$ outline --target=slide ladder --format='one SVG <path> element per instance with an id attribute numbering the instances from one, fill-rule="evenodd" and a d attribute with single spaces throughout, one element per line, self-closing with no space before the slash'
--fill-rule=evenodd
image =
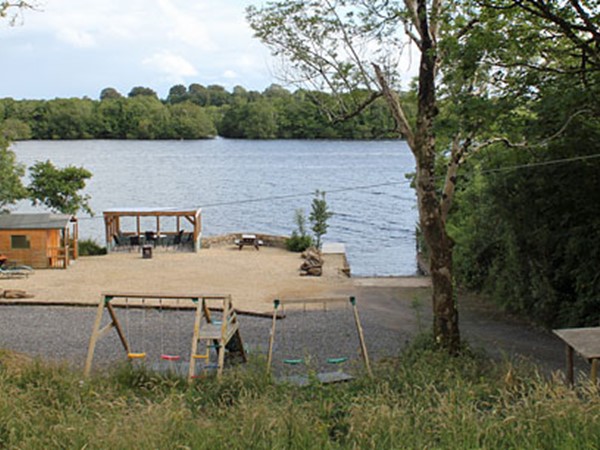
<path id="1" fill-rule="evenodd" d="M 188 378 L 190 380 L 196 377 L 196 362 L 203 361 L 202 369 L 217 369 L 217 377 L 221 377 L 225 362 L 246 362 L 247 358 L 239 328 L 239 324 L 236 312 L 232 305 L 231 296 L 208 297 L 203 297 L 196 306 L 196 311 Z M 209 301 L 218 301 L 222 302 L 223 313 L 220 321 L 213 320 L 208 304 Z M 217 363 L 210 364 L 210 349 L 216 350 L 217 356 Z M 206 351 L 200 352 L 203 348 Z"/>

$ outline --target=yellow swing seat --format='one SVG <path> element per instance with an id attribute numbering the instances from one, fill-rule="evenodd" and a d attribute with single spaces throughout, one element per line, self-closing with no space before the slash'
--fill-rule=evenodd
<path id="1" fill-rule="evenodd" d="M 129 359 L 142 359 L 146 357 L 146 353 L 144 352 L 140 353 L 128 353 L 128 355 L 127 355 Z"/>

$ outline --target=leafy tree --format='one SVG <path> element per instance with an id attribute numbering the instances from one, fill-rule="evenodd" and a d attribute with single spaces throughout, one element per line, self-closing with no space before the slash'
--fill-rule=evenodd
<path id="1" fill-rule="evenodd" d="M 95 121 L 96 137 L 106 139 L 126 139 L 129 125 L 127 122 L 125 113 L 126 109 L 126 105 L 129 100 L 122 97 L 107 97 L 97 105 L 95 116 Z"/>
<path id="2" fill-rule="evenodd" d="M 0 122 L 0 134 L 6 139 L 10 141 L 19 140 L 27 140 L 32 138 L 32 132 L 30 126 L 25 122 L 21 120 L 13 118 L 8 118 L 4 122 Z"/>
<path id="3" fill-rule="evenodd" d="M 31 182 L 28 187 L 29 197 L 34 205 L 40 204 L 44 205 L 52 210 L 67 214 L 76 214 L 79 210 L 92 214 L 93 213 L 88 203 L 89 195 L 83 195 L 79 192 L 85 188 L 86 181 L 93 176 L 89 171 L 81 167 L 68 166 L 62 169 L 56 167 L 49 161 L 45 162 L 38 162 L 29 168 Z"/>
<path id="4" fill-rule="evenodd" d="M 179 84 L 170 88 L 168 96 L 166 100 L 168 104 L 174 104 L 179 103 L 185 101 L 189 99 L 187 88 L 183 85 Z"/>
<path id="5" fill-rule="evenodd" d="M 57 99 L 46 102 L 45 107 L 44 119 L 46 126 L 44 135 L 38 136 L 46 139 L 89 139 L 95 135 L 94 124 L 95 126 L 95 109 L 93 101 L 89 99 L 75 99 Z"/>
<path id="6" fill-rule="evenodd" d="M 6 211 L 6 207 L 15 203 L 19 200 L 26 198 L 27 192 L 22 183 L 20 178 L 24 175 L 25 171 L 23 166 L 17 162 L 15 154 L 9 149 L 7 140 L 0 136 L 0 213 Z"/>
<path id="7" fill-rule="evenodd" d="M 334 114 L 342 118 L 352 116 L 380 97 L 384 98 L 395 121 L 400 134 L 405 137 L 416 161 L 415 187 L 417 192 L 421 228 L 430 253 L 430 269 L 433 287 L 434 335 L 435 341 L 453 353 L 459 350 L 460 340 L 457 311 L 453 287 L 452 243 L 444 225 L 452 198 L 453 188 L 446 187 L 440 196 L 434 175 L 436 159 L 435 120 L 438 110 L 436 81 L 442 61 L 439 44 L 443 37 L 442 32 L 463 33 L 455 28 L 445 27 L 458 13 L 452 3 L 441 0 L 406 0 L 402 2 L 379 0 L 368 2 L 357 0 L 335 2 L 319 0 L 270 1 L 263 8 L 249 7 L 247 17 L 258 38 L 270 47 L 275 54 L 286 59 L 294 80 L 307 80 L 311 85 L 337 94 Z M 395 55 L 400 54 L 406 43 L 403 33 L 412 41 L 420 55 L 416 117 L 413 121 L 409 119 L 394 87 L 397 81 Z M 370 93 L 366 100 L 351 95 L 358 87 Z M 451 176 L 448 183 L 454 184 L 457 177 Z M 350 94 L 343 98 L 342 93 Z"/>
<path id="8" fill-rule="evenodd" d="M 169 111 L 156 97 L 145 95 L 138 95 L 128 99 L 124 106 L 124 121 L 127 128 L 126 133 L 127 139 L 159 139 L 168 134 L 166 130 L 170 122 Z"/>
<path id="9" fill-rule="evenodd" d="M 311 206 L 311 212 L 309 216 L 310 225 L 315 237 L 315 245 L 319 250 L 322 245 L 322 237 L 327 233 L 328 225 L 328 220 L 334 215 L 329 209 L 325 197 L 325 192 L 317 190 L 314 195 Z"/>
<path id="10" fill-rule="evenodd" d="M 158 96 L 156 92 L 152 89 L 148 87 L 137 86 L 137 87 L 132 88 L 128 95 L 129 98 L 131 98 L 139 96 L 145 96 L 152 97 L 158 99 Z"/>
<path id="11" fill-rule="evenodd" d="M 162 137 L 170 138 L 189 139 L 204 139 L 214 137 L 217 133 L 214 124 L 204 109 L 195 104 L 190 101 L 186 101 L 169 107 L 171 124 L 168 128 L 171 134 Z"/>
<path id="12" fill-rule="evenodd" d="M 600 226 L 598 165 L 600 116 L 597 100 L 600 86 L 594 51 L 589 52 L 586 45 L 597 37 L 597 23 L 586 19 L 595 15 L 582 13 L 593 4 L 574 1 L 557 8 L 557 2 L 538 1 L 506 2 L 485 2 L 493 16 L 480 24 L 492 29 L 512 44 L 509 54 L 501 54 L 501 48 L 488 48 L 485 55 L 502 69 L 496 76 L 498 106 L 511 102 L 518 104 L 513 116 L 503 113 L 503 107 L 495 109 L 503 118 L 499 122 L 505 130 L 517 131 L 524 141 L 510 144 L 503 152 L 481 153 L 467 163 L 469 181 L 457 194 L 457 209 L 450 217 L 451 233 L 456 242 L 457 276 L 462 285 L 487 292 L 507 309 L 526 316 L 549 327 L 592 326 L 600 320 L 599 278 L 588 262 L 600 258 L 600 245 L 595 238 Z M 539 39 L 543 35 L 553 36 L 551 40 Z"/>
<path id="13" fill-rule="evenodd" d="M 111 87 L 107 87 L 102 90 L 100 94 L 100 100 L 103 101 L 103 100 L 118 99 L 123 98 L 123 96 L 115 89 Z"/>

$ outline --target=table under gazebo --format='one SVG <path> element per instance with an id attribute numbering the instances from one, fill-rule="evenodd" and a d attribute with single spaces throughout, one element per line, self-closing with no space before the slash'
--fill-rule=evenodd
<path id="1" fill-rule="evenodd" d="M 156 247 L 171 248 L 196 252 L 200 249 L 202 229 L 201 218 L 201 209 L 189 209 L 146 207 L 138 207 L 134 208 L 119 208 L 103 211 L 104 218 L 107 249 L 111 251 L 141 247 L 149 245 Z M 165 227 L 166 218 L 172 223 Z M 148 226 L 148 220 L 152 222 Z"/>

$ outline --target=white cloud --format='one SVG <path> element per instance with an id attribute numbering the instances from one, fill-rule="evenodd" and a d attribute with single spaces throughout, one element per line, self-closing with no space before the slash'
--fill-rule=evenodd
<path id="1" fill-rule="evenodd" d="M 151 56 L 143 60 L 143 64 L 151 67 L 167 76 L 168 79 L 177 82 L 181 81 L 183 78 L 197 75 L 198 73 L 193 65 L 183 57 L 170 52 L 171 51 L 163 51 L 154 54 Z"/>
<path id="2" fill-rule="evenodd" d="M 90 48 L 96 46 L 96 41 L 92 35 L 86 31 L 69 28 L 65 28 L 58 30 L 57 35 L 58 39 L 77 48 Z"/>
<path id="3" fill-rule="evenodd" d="M 164 23 L 168 25 L 168 37 L 175 41 L 179 41 L 196 48 L 206 51 L 214 51 L 219 47 L 211 37 L 208 31 L 208 24 L 215 18 L 210 15 L 208 11 L 198 6 L 194 9 L 190 9 L 190 7 L 187 3 L 181 7 L 177 7 L 172 0 L 158 0 L 158 5 L 164 16 Z"/>
<path id="4" fill-rule="evenodd" d="M 107 85 L 123 86 L 124 91 L 135 85 L 146 85 L 160 92 L 166 92 L 172 83 L 197 82 L 203 84 L 213 83 L 225 85 L 241 82 L 250 89 L 261 89 L 273 82 L 268 67 L 270 58 L 267 49 L 252 37 L 252 33 L 244 17 L 244 7 L 259 0 L 228 0 L 222 3 L 211 0 L 45 0 L 40 11 L 26 11 L 22 26 L 0 29 L 0 41 L 8 45 L 0 46 L 0 59 L 11 67 L 19 67 L 18 71 L 0 71 L 0 96 L 41 96 L 51 98 L 57 95 L 75 96 L 94 95 Z M 34 87 L 23 80 L 23 73 L 40 73 L 53 74 L 36 82 Z"/>

